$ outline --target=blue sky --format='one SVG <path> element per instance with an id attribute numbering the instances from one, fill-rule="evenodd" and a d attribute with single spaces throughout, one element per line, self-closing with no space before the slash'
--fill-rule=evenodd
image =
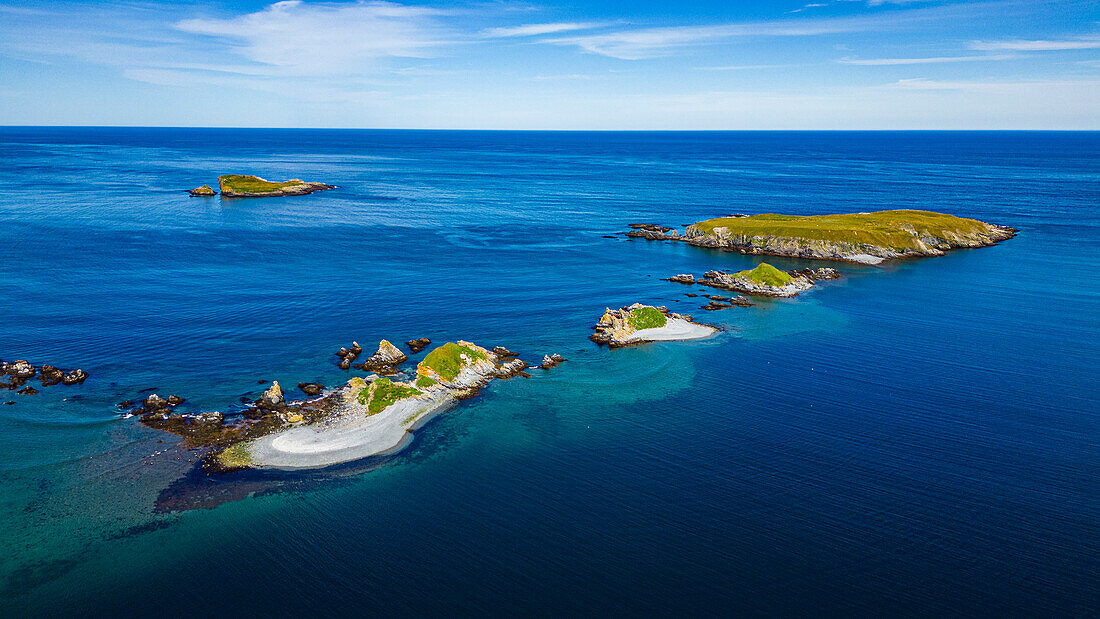
<path id="1" fill-rule="evenodd" d="M 0 0 L 0 124 L 558 129 L 1100 129 L 1100 0 L 766 0 L 679 2 L 599 0 L 588 2 L 311 2 L 27 2 Z"/>

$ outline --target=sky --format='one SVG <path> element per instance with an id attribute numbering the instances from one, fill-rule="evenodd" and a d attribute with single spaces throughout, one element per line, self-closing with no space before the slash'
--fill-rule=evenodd
<path id="1" fill-rule="evenodd" d="M 419 2 L 415 1 L 149 2 L 0 0 L 0 125 L 76 125 L 613 130 L 834 129 L 1100 129 L 1100 0 L 745 0 L 661 1 L 647 0 Z"/>

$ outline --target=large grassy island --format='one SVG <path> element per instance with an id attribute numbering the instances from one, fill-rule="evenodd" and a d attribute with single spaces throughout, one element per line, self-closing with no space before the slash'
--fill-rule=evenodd
<path id="1" fill-rule="evenodd" d="M 942 255 L 949 249 L 988 246 L 1015 236 L 1016 229 L 940 213 L 915 210 L 892 210 L 867 213 L 804 216 L 772 214 L 715 218 L 688 225 L 683 233 L 657 226 L 637 226 L 627 235 L 657 240 L 681 240 L 697 246 L 730 249 L 744 253 L 844 260 L 876 264 L 886 259 Z"/>

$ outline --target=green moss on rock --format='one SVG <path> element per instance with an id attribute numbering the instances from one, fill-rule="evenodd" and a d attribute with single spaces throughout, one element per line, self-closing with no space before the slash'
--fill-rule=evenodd
<path id="1" fill-rule="evenodd" d="M 367 406 L 368 413 L 372 415 L 378 413 L 399 400 L 409 397 L 420 395 L 422 392 L 417 389 L 401 383 L 395 383 L 388 378 L 382 377 L 359 391 L 358 398 L 359 403 Z"/>
<path id="2" fill-rule="evenodd" d="M 418 365 L 418 374 L 425 375 L 419 370 L 424 369 L 430 370 L 446 381 L 452 381 L 457 377 L 466 363 L 487 359 L 487 355 L 483 352 L 474 348 L 454 343 L 447 343 L 429 352 L 425 358 Z M 468 362 L 463 362 L 462 355 L 466 355 Z"/>
<path id="3" fill-rule="evenodd" d="M 645 306 L 632 309 L 628 319 L 628 323 L 633 329 L 638 330 L 663 327 L 667 321 L 665 315 L 654 307 L 650 306 Z"/>
<path id="4" fill-rule="evenodd" d="M 735 275 L 746 279 L 757 284 L 778 287 L 785 286 L 790 283 L 792 278 L 788 273 L 781 271 L 775 267 L 767 263 L 762 263 L 753 269 L 737 272 Z"/>

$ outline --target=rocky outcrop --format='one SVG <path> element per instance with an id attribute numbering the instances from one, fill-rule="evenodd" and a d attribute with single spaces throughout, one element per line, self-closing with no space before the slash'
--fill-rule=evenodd
<path id="1" fill-rule="evenodd" d="M 418 338 L 405 342 L 410 351 L 415 354 L 420 352 L 432 343 L 429 338 Z"/>
<path id="2" fill-rule="evenodd" d="M 674 229 L 654 224 L 633 224 L 625 236 L 653 240 L 681 241 L 692 245 L 756 255 L 771 255 L 847 261 L 874 264 L 893 259 L 942 255 L 951 249 L 984 247 L 1012 238 L 1018 232 L 1014 228 L 927 211 L 899 210 L 837 215 L 793 216 L 766 214 L 748 216 L 740 215 L 707 220 L 690 225 L 681 233 Z"/>
<path id="3" fill-rule="evenodd" d="M 362 351 L 361 346 L 354 340 L 350 348 L 342 348 L 334 354 L 340 357 L 339 367 L 344 370 L 347 370 L 351 368 L 352 364 Z"/>
<path id="4" fill-rule="evenodd" d="M 192 197 L 212 197 L 218 194 L 208 185 L 203 185 L 199 187 L 188 191 Z"/>
<path id="5" fill-rule="evenodd" d="M 387 340 L 381 340 L 377 351 L 363 362 L 354 366 L 365 371 L 371 371 L 386 374 L 394 374 L 397 366 L 407 360 L 407 356 L 395 346 Z"/>
<path id="6" fill-rule="evenodd" d="M 664 279 L 667 281 L 689 285 L 695 284 L 695 279 L 694 275 L 690 274 L 680 274 Z"/>
<path id="7" fill-rule="evenodd" d="M 559 354 L 555 353 L 553 354 L 544 356 L 540 365 L 540 369 L 548 370 L 554 368 L 554 367 L 567 360 Z"/>
<path id="8" fill-rule="evenodd" d="M 732 274 L 724 271 L 712 270 L 707 272 L 699 282 L 702 285 L 761 296 L 778 297 L 791 297 L 811 288 L 815 284 L 809 279 L 802 276 L 792 276 L 787 283 L 780 285 L 774 285 L 753 280 L 743 272 Z"/>
<path id="9" fill-rule="evenodd" d="M 285 397 L 278 381 L 273 381 L 271 387 L 269 387 L 255 403 L 258 408 L 268 410 L 276 410 L 282 408 L 286 403 Z"/>
<path id="10" fill-rule="evenodd" d="M 28 380 L 38 376 L 43 387 L 48 387 L 60 384 L 69 385 L 82 384 L 88 377 L 88 373 L 80 369 L 66 371 L 47 364 L 37 368 L 26 360 L 18 360 L 11 362 L 0 361 L 0 377 L 8 377 L 0 380 L 0 389 L 18 390 L 24 386 Z M 27 395 L 32 395 L 38 393 L 38 389 L 28 388 L 18 392 Z"/>

